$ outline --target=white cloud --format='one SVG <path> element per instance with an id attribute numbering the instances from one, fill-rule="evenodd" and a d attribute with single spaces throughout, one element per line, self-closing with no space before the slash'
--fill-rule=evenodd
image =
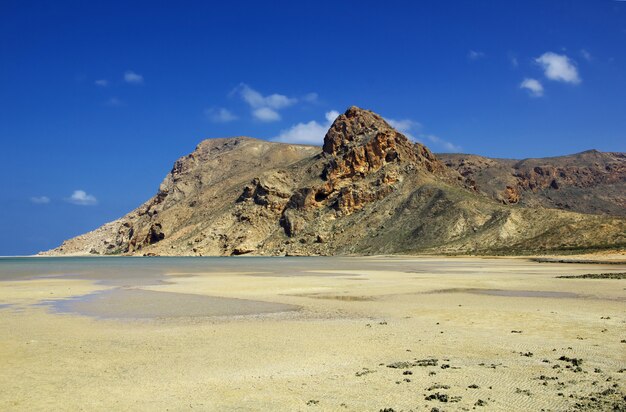
<path id="1" fill-rule="evenodd" d="M 479 51 L 471 50 L 468 53 L 468 58 L 471 60 L 477 60 L 481 58 L 485 57 L 485 53 Z"/>
<path id="2" fill-rule="evenodd" d="M 50 198 L 46 196 L 39 196 L 37 197 L 31 197 L 30 200 L 32 203 L 37 204 L 46 204 L 50 203 Z"/>
<path id="3" fill-rule="evenodd" d="M 577 84 L 581 82 L 577 69 L 573 61 L 565 55 L 561 55 L 551 52 L 547 52 L 534 60 L 543 67 L 545 76 L 549 79 L 559 81 L 575 84 Z"/>
<path id="4" fill-rule="evenodd" d="M 275 110 L 268 107 L 262 107 L 257 109 L 254 109 L 252 113 L 255 118 L 262 121 L 267 122 L 277 121 L 281 119 L 280 114 Z"/>
<path id="5" fill-rule="evenodd" d="M 438 146 L 443 148 L 446 152 L 461 152 L 462 150 L 461 146 L 456 145 L 439 137 L 435 135 L 420 135 L 420 137 L 428 140 Z"/>
<path id="6" fill-rule="evenodd" d="M 98 80 L 94 81 L 95 85 L 102 87 L 107 87 L 109 84 L 108 80 L 104 79 L 100 79 Z"/>
<path id="7" fill-rule="evenodd" d="M 414 136 L 411 133 L 411 131 L 415 131 L 421 128 L 421 124 L 418 122 L 409 119 L 397 120 L 389 118 L 385 118 L 385 122 L 386 121 L 394 128 L 412 140 L 416 140 Z"/>
<path id="8" fill-rule="evenodd" d="M 253 89 L 246 84 L 242 83 L 237 87 L 230 94 L 237 94 L 251 107 L 253 116 L 259 120 L 268 122 L 282 119 L 278 111 L 279 110 L 295 105 L 298 101 L 298 99 L 275 93 L 270 95 L 264 96 L 259 92 Z M 308 95 L 311 99 L 311 94 Z"/>
<path id="9" fill-rule="evenodd" d="M 272 94 L 264 97 L 262 94 L 243 83 L 238 86 L 237 90 L 239 94 L 247 104 L 248 103 L 252 108 L 257 108 L 268 107 L 274 109 L 280 109 L 291 106 L 297 103 L 297 99 L 288 97 L 280 94 Z"/>
<path id="10" fill-rule="evenodd" d="M 543 96 L 544 90 L 542 84 L 538 80 L 531 78 L 525 78 L 519 86 L 520 88 L 528 90 L 531 96 L 535 97 L 539 97 Z"/>
<path id="11" fill-rule="evenodd" d="M 123 106 L 123 102 L 119 99 L 115 97 L 113 97 L 109 99 L 104 103 L 108 106 L 115 107 Z"/>
<path id="12" fill-rule="evenodd" d="M 71 196 L 66 200 L 71 203 L 76 205 L 87 206 L 96 205 L 98 202 L 95 196 L 88 194 L 82 190 L 75 190 Z"/>
<path id="13" fill-rule="evenodd" d="M 233 114 L 230 110 L 223 108 L 211 108 L 205 110 L 205 115 L 212 121 L 218 123 L 225 123 L 233 121 L 237 119 L 237 116 Z"/>
<path id="14" fill-rule="evenodd" d="M 299 123 L 286 130 L 284 130 L 276 137 L 272 140 L 280 142 L 300 144 L 321 145 L 324 137 L 329 128 L 340 113 L 334 110 L 331 110 L 325 114 L 325 122 L 321 124 L 313 120 L 306 123 Z"/>
<path id="15" fill-rule="evenodd" d="M 586 49 L 582 49 L 581 48 L 580 53 L 585 60 L 590 61 L 594 58 L 592 56 Z"/>
<path id="16" fill-rule="evenodd" d="M 340 114 L 339 112 L 335 110 L 331 110 L 331 111 L 325 113 L 325 118 L 328 125 L 329 128 L 332 124 Z"/>
<path id="17" fill-rule="evenodd" d="M 142 75 L 141 75 L 129 70 L 124 73 L 124 81 L 131 84 L 142 84 L 144 80 Z"/>

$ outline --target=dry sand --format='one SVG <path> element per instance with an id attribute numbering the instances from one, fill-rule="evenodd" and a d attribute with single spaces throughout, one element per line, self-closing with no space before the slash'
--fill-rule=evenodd
<path id="1" fill-rule="evenodd" d="M 321 270 L 319 257 L 311 271 L 282 270 L 277 258 L 258 265 L 258 271 L 198 271 L 169 274 L 164 281 L 121 285 L 106 282 L 91 273 L 86 276 L 0 280 L 0 410 L 302 410 L 432 410 L 577 410 L 612 410 L 615 405 L 625 409 L 626 343 L 626 279 L 558 279 L 557 275 L 626 272 L 626 265 L 539 263 L 524 259 L 434 258 L 378 258 L 326 259 Z"/>

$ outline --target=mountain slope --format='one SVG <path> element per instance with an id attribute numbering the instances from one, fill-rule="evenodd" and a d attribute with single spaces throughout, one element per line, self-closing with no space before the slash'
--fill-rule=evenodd
<path id="1" fill-rule="evenodd" d="M 154 197 L 133 212 L 92 232 L 67 241 L 47 254 L 87 254 L 239 255 L 244 254 L 276 255 L 418 253 L 513 253 L 563 249 L 615 247 L 626 244 L 626 218 L 595 216 L 543 208 L 537 209 L 502 204 L 477 191 L 474 183 L 447 165 L 420 143 L 413 143 L 386 123 L 381 117 L 367 110 L 351 107 L 335 121 L 326 135 L 323 148 L 281 144 L 248 138 L 212 139 L 202 142 L 193 153 L 178 160 Z"/>
<path id="2" fill-rule="evenodd" d="M 533 207 L 543 207 L 556 208 L 584 213 L 603 214 L 626 216 L 626 153 L 604 153 L 591 150 L 573 155 L 549 158 L 516 160 L 508 159 L 493 159 L 475 155 L 455 154 L 439 154 L 438 157 L 448 166 L 456 170 L 469 180 L 473 181 L 481 191 L 495 199 L 507 204 L 518 204 Z"/>

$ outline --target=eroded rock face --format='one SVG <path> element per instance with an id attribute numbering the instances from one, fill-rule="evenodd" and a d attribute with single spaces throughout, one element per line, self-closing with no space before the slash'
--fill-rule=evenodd
<path id="1" fill-rule="evenodd" d="M 326 182 L 323 186 L 312 188 L 316 202 L 329 205 L 343 215 L 348 215 L 370 203 L 381 199 L 395 190 L 395 184 L 403 181 L 403 175 L 422 172 L 433 173 L 446 169 L 426 147 L 418 143 L 413 143 L 405 136 L 394 129 L 380 116 L 370 111 L 351 106 L 347 111 L 336 119 L 325 136 L 323 148 L 325 164 L 321 177 Z"/>
<path id="2" fill-rule="evenodd" d="M 165 233 L 163 232 L 162 225 L 159 223 L 154 223 L 150 228 L 146 239 L 146 243 L 151 244 L 157 243 L 165 238 Z"/>
<path id="3" fill-rule="evenodd" d="M 559 186 L 570 186 L 582 188 L 586 188 L 596 186 L 602 184 L 612 184 L 623 182 L 626 178 L 626 158 L 621 161 L 604 165 L 596 164 L 581 166 L 565 165 L 567 166 L 547 165 L 528 167 L 525 165 L 521 165 L 516 172 L 515 176 L 518 180 L 520 185 L 523 189 L 535 191 L 550 188 L 559 190 Z"/>
<path id="4" fill-rule="evenodd" d="M 288 170 L 263 174 L 242 188 L 238 201 L 246 210 L 237 216 L 252 216 L 267 212 L 280 215 L 279 222 L 286 236 L 293 238 L 307 232 L 318 233 L 319 220 L 330 219 L 349 215 L 383 199 L 397 190 L 407 176 L 428 175 L 438 172 L 445 176 L 446 169 L 427 148 L 420 144 L 412 143 L 403 135 L 395 130 L 380 116 L 370 111 L 352 107 L 336 119 L 325 136 L 323 151 L 307 169 L 307 173 L 303 177 L 300 170 Z"/>
<path id="5" fill-rule="evenodd" d="M 355 107 L 351 107 L 336 119 L 324 138 L 323 152 L 328 156 L 328 161 L 322 176 L 326 180 L 330 180 L 357 177 L 363 177 L 379 170 L 388 163 L 404 163 L 423 164 L 428 171 L 442 170 L 443 166 L 425 146 L 417 143 L 413 144 L 403 135 L 395 130 L 380 116 L 372 112 Z"/>
<path id="6" fill-rule="evenodd" d="M 291 195 L 287 179 L 284 173 L 277 172 L 268 176 L 253 179 L 250 185 L 245 186 L 241 195 L 237 202 L 243 202 L 250 200 L 257 205 L 264 206 L 270 210 L 276 212 L 281 212 Z"/>
<path id="7" fill-rule="evenodd" d="M 469 181 L 475 181 L 478 188 L 490 196 L 506 204 L 520 204 L 534 207 L 538 205 L 587 213 L 600 213 L 621 216 L 626 215 L 626 155 L 622 153 L 605 153 L 591 150 L 573 155 L 540 159 L 515 160 L 511 159 L 491 159 L 475 155 L 441 154 L 440 156 L 448 166 L 456 170 Z"/>
<path id="8" fill-rule="evenodd" d="M 502 198 L 504 203 L 513 204 L 515 204 L 519 202 L 520 198 L 520 193 L 517 187 L 511 186 L 506 186 L 506 187 L 502 194 Z"/>
<path id="9" fill-rule="evenodd" d="M 624 193 L 623 160 L 603 154 L 587 154 L 568 163 L 537 159 L 520 162 L 453 154 L 443 163 L 423 145 L 412 142 L 371 111 L 352 107 L 336 119 L 326 135 L 323 147 L 289 145 L 242 137 L 205 140 L 190 154 L 179 159 L 161 184 L 156 195 L 131 213 L 94 231 L 69 240 L 48 254 L 223 255 L 308 255 L 409 253 L 429 251 L 454 253 L 488 251 L 505 252 L 526 249 L 626 244 L 626 219 L 582 215 L 528 206 L 529 195 L 542 196 L 544 192 L 559 193 L 558 206 L 565 209 L 590 199 L 605 197 L 607 204 L 619 205 Z M 596 190 L 618 180 L 609 187 L 619 188 L 607 196 Z M 479 187 L 492 188 L 488 195 L 477 193 L 476 181 Z"/>

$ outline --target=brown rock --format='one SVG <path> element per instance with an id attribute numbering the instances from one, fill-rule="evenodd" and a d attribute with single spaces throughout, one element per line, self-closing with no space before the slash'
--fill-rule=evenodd
<path id="1" fill-rule="evenodd" d="M 514 204 L 518 203 L 520 199 L 520 195 L 519 191 L 516 187 L 508 186 L 507 186 L 503 192 L 503 194 L 502 194 L 504 202 L 510 204 Z"/>
<path id="2" fill-rule="evenodd" d="M 367 110 L 351 107 L 335 121 L 326 135 L 323 147 L 280 144 L 251 138 L 209 139 L 200 143 L 194 152 L 179 159 L 161 184 L 156 195 L 131 213 L 84 235 L 66 241 L 48 254 L 104 253 L 109 254 L 206 255 L 254 254 L 259 255 L 303 255 L 415 253 L 516 253 L 564 248 L 615 247 L 626 244 L 626 218 L 584 215 L 546 208 L 539 200 L 555 197 L 564 209 L 570 205 L 620 205 L 625 210 L 623 168 L 624 154 L 589 153 L 564 161 L 549 159 L 530 159 L 519 162 L 465 155 L 443 155 L 446 165 L 421 144 L 413 143 L 386 123 L 383 118 Z M 492 198 L 506 199 L 506 203 L 519 203 L 515 209 Z M 599 187 L 617 189 L 602 195 Z M 477 193 L 477 185 L 485 193 Z"/>

